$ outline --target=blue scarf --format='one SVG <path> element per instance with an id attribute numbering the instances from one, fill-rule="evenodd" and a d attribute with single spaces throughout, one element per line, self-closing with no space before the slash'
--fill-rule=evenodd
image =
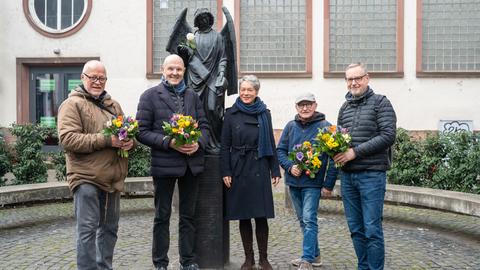
<path id="1" fill-rule="evenodd" d="M 171 85 L 162 75 L 161 80 L 161 82 L 165 87 L 168 90 L 174 92 L 179 95 L 181 95 L 185 92 L 186 86 L 185 81 L 183 80 L 176 86 Z"/>
<path id="2" fill-rule="evenodd" d="M 273 143 L 271 135 L 272 128 L 268 120 L 267 113 L 267 108 L 264 102 L 258 97 L 255 100 L 253 104 L 246 104 L 241 101 L 238 96 L 234 105 L 242 112 L 251 115 L 257 115 L 257 117 L 259 124 L 258 152 L 258 158 L 266 156 L 273 156 Z"/>

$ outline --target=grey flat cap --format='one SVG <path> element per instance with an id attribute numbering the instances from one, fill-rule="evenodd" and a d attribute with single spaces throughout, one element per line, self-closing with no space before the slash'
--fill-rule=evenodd
<path id="1" fill-rule="evenodd" d="M 297 104 L 303 101 L 315 102 L 316 101 L 315 98 L 314 94 L 313 94 L 309 92 L 306 92 L 301 94 L 296 98 L 295 103 L 296 104 Z"/>

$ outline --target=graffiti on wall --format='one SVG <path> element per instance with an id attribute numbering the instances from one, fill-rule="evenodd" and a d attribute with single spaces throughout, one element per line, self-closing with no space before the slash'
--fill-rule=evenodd
<path id="1" fill-rule="evenodd" d="M 439 132 L 442 134 L 455 133 L 453 132 L 465 131 L 472 132 L 473 130 L 473 121 L 471 120 L 440 120 L 439 123 Z"/>

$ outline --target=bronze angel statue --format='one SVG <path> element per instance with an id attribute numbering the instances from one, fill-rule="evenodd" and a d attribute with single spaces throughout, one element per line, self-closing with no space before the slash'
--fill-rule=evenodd
<path id="1" fill-rule="evenodd" d="M 214 17 L 210 11 L 206 8 L 201 8 L 197 9 L 194 15 L 194 22 L 195 32 L 186 20 L 187 8 L 182 11 L 178 17 L 170 35 L 166 50 L 171 53 L 178 54 L 184 61 L 186 68 L 186 73 L 184 77 L 187 85 L 199 95 L 204 105 L 204 109 L 209 122 L 210 134 L 211 139 L 206 148 L 208 154 L 218 154 L 220 150 L 220 139 L 224 110 L 225 90 L 228 95 L 237 94 L 236 40 L 233 20 L 228 10 L 224 6 L 222 9 L 226 18 L 226 23 L 220 33 L 213 29 L 214 21 Z"/>

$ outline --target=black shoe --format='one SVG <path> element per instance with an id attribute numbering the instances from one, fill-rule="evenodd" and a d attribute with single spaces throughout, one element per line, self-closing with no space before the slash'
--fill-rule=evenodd
<path id="1" fill-rule="evenodd" d="M 199 270 L 199 266 L 197 264 L 193 263 L 194 264 L 186 265 L 187 266 L 180 265 L 180 270 Z"/>
<path id="2" fill-rule="evenodd" d="M 159 266 L 155 267 L 155 270 L 167 270 L 167 267 L 163 266 Z"/>

